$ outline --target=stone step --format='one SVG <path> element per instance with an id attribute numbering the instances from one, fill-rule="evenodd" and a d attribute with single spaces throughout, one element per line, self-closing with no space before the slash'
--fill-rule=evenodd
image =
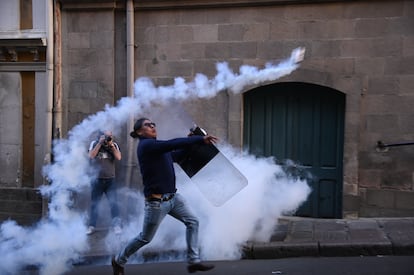
<path id="1" fill-rule="evenodd" d="M 42 216 L 42 198 L 38 190 L 33 188 L 0 188 L 0 223 L 10 219 L 16 221 L 20 225 L 31 225 L 36 222 L 39 221 Z"/>

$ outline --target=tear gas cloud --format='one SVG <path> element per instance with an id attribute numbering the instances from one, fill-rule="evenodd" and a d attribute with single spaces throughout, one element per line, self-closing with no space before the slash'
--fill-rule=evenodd
<path id="1" fill-rule="evenodd" d="M 171 86 L 157 87 L 147 78 L 138 78 L 135 83 L 135 96 L 120 99 L 115 106 L 105 106 L 104 110 L 90 116 L 74 127 L 68 134 L 67 139 L 55 140 L 53 146 L 54 162 L 44 167 L 44 174 L 50 183 L 40 188 L 41 194 L 49 199 L 48 215 L 31 227 L 23 227 L 11 220 L 2 223 L 0 227 L 0 252 L 3 257 L 0 274 L 16 274 L 26 266 L 38 266 L 40 274 L 52 275 L 65 273 L 89 248 L 86 233 L 87 211 L 75 209 L 73 196 L 88 188 L 95 175 L 90 166 L 87 151 L 92 135 L 100 129 L 113 129 L 114 135 L 132 116 L 136 117 L 144 115 L 156 120 L 146 113 L 154 103 L 159 105 L 168 104 L 171 100 L 180 101 L 197 98 L 211 98 L 224 89 L 238 94 L 247 86 L 275 80 L 294 71 L 303 58 L 304 50 L 300 48 L 294 50 L 289 58 L 278 64 L 268 64 L 263 70 L 250 66 L 242 66 L 237 74 L 231 71 L 225 62 L 217 64 L 217 74 L 212 80 L 199 73 L 192 82 L 186 82 L 179 76 Z M 213 207 L 177 166 L 177 186 L 180 193 L 184 195 L 200 219 L 200 242 L 202 257 L 207 260 L 214 259 L 235 259 L 241 256 L 240 246 L 246 241 L 254 239 L 264 241 L 268 240 L 279 216 L 296 210 L 299 205 L 306 200 L 310 190 L 306 182 L 289 178 L 271 158 L 258 158 L 235 149 L 223 142 L 217 146 L 248 179 L 249 184 L 221 207 Z M 143 197 L 138 191 L 125 188 L 119 193 L 125 194 L 134 200 L 134 209 L 129 209 L 136 215 L 124 225 L 124 233 L 119 237 L 109 232 L 105 241 L 109 252 L 113 253 L 119 249 L 121 244 L 136 236 L 141 230 L 143 207 Z M 155 238 L 145 249 L 185 249 L 185 226 L 168 217 L 160 227 Z M 162 128 L 162 115 L 158 114 L 157 122 Z M 176 128 L 180 121 L 172 123 Z M 167 119 L 171 124 L 171 115 Z"/>

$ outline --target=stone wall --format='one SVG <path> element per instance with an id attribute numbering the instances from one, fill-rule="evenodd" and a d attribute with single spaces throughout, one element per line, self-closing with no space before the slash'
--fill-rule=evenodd
<path id="1" fill-rule="evenodd" d="M 31 188 L 0 188 L 0 222 L 8 220 L 12 220 L 16 222 L 21 225 L 31 225 L 37 222 L 41 218 L 43 211 L 43 202 L 39 191 Z"/>
<path id="2" fill-rule="evenodd" d="M 313 4 L 291 1 L 292 5 L 281 4 L 277 1 L 257 1 L 265 5 L 243 4 L 232 6 L 217 3 L 199 8 L 200 0 L 185 4 L 183 8 L 169 6 L 167 1 L 146 1 L 135 5 L 135 77 L 148 76 L 158 85 L 170 85 L 177 75 L 191 81 L 196 73 L 202 73 L 210 77 L 215 76 L 215 62 L 226 61 L 235 72 L 242 63 L 261 67 L 270 61 L 276 62 L 288 56 L 291 50 L 301 45 L 306 48 L 305 60 L 299 69 L 281 81 L 299 81 L 328 86 L 346 94 L 343 203 L 345 216 L 396 216 L 413 214 L 413 169 L 414 147 L 394 148 L 386 152 L 378 152 L 375 147 L 378 140 L 389 142 L 414 141 L 414 115 L 412 108 L 414 101 L 414 3 L 410 1 L 320 1 Z M 81 11 L 71 10 L 65 12 L 62 36 L 64 40 L 64 92 L 66 96 L 66 121 L 68 130 L 87 115 L 102 109 L 105 103 L 114 103 L 123 93 L 114 94 L 114 86 L 124 80 L 124 76 L 114 70 L 115 64 L 124 59 L 122 43 L 114 38 L 123 37 L 121 32 L 125 23 L 122 19 L 122 5 L 118 4 L 117 16 L 110 10 Z M 193 119 L 235 146 L 242 146 L 242 96 L 224 92 L 215 98 L 186 102 L 185 107 Z M 120 47 L 114 48 L 115 42 Z"/>
<path id="3" fill-rule="evenodd" d="M 64 112 L 66 116 L 64 131 L 65 133 L 88 116 L 102 110 L 105 104 L 113 105 L 116 98 L 114 98 L 114 87 L 115 69 L 114 60 L 115 50 L 114 52 L 115 41 L 114 12 L 105 10 L 103 11 L 79 12 L 71 12 L 63 13 L 62 18 L 62 37 L 63 67 L 62 72 L 64 81 L 63 82 Z"/>

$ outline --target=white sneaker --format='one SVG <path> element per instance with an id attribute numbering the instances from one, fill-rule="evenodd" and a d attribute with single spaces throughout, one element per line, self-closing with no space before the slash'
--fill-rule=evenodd
<path id="1" fill-rule="evenodd" d="M 87 235 L 90 235 L 94 233 L 95 231 L 95 227 L 93 226 L 89 226 L 86 232 Z"/>
<path id="2" fill-rule="evenodd" d="M 114 233 L 117 234 L 121 234 L 122 232 L 122 230 L 120 226 L 115 226 L 114 229 Z"/>

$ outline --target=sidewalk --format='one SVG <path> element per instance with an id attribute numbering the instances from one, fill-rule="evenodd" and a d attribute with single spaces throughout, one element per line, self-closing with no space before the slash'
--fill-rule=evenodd
<path id="1" fill-rule="evenodd" d="M 350 256 L 399 255 L 414 255 L 414 217 L 404 218 L 371 218 L 349 219 L 314 219 L 294 217 L 282 217 L 269 243 L 248 243 L 245 250 L 246 258 L 251 259 L 269 259 L 289 257 L 316 256 Z"/>
<path id="2" fill-rule="evenodd" d="M 282 217 L 269 242 L 264 243 L 252 242 L 247 242 L 244 248 L 244 259 L 271 259 L 291 257 L 340 256 L 355 256 L 394 255 L 414 255 L 414 217 L 402 218 L 371 218 L 349 219 L 317 219 L 294 217 Z M 107 231 L 97 231 L 89 237 L 91 248 L 84 256 L 83 265 L 101 260 L 105 261 L 111 256 L 105 251 L 104 240 Z M 162 251 L 158 254 L 176 255 L 184 252 L 176 251 Z M 149 255 L 150 258 L 158 255 Z"/>

